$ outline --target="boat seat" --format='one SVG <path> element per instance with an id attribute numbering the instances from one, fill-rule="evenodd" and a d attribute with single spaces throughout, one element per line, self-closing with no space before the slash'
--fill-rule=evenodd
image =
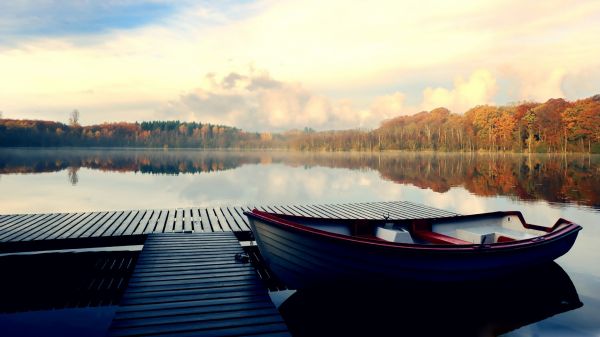
<path id="1" fill-rule="evenodd" d="M 507 242 L 526 239 L 535 237 L 535 236 L 527 233 L 496 226 L 492 227 L 486 226 L 480 227 L 472 227 L 460 229 L 456 229 L 456 233 L 455 236 L 460 239 L 476 244 L 487 244 L 501 242 Z"/>
<path id="2" fill-rule="evenodd" d="M 410 233 L 406 230 L 402 228 L 396 228 L 392 226 L 388 226 L 387 224 L 383 227 L 377 227 L 375 232 L 375 236 L 380 239 L 391 242 L 404 243 L 414 243 Z"/>
<path id="3" fill-rule="evenodd" d="M 469 241 L 466 241 L 461 239 L 436 232 L 433 232 L 431 224 L 423 220 L 416 219 L 411 223 L 412 231 L 413 236 L 418 239 L 429 243 L 438 244 L 445 244 L 458 245 L 473 244 Z"/>

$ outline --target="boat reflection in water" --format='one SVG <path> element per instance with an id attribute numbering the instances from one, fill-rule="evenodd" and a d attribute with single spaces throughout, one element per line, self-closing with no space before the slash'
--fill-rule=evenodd
<path id="1" fill-rule="evenodd" d="M 578 308 L 583 305 L 572 282 L 564 270 L 554 262 L 546 265 L 486 282 L 454 283 L 396 283 L 392 285 L 376 284 L 369 287 L 348 286 L 343 287 L 299 290 L 282 303 L 279 309 L 293 336 L 440 336 L 497 336 L 558 314 Z"/>

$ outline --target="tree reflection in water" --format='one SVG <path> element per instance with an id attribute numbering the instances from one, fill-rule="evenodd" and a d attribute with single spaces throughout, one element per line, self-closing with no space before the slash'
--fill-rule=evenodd
<path id="1" fill-rule="evenodd" d="M 80 168 L 78 167 L 69 166 L 67 170 L 68 174 L 68 179 L 71 184 L 75 186 L 78 182 L 79 180 L 78 175 L 77 173 Z"/>
<path id="2" fill-rule="evenodd" d="M 115 172 L 138 172 L 146 174 L 195 174 L 235 169 L 243 165 L 263 165 L 280 164 L 296 167 L 312 168 L 316 166 L 357 170 L 377 170 L 382 178 L 400 184 L 408 184 L 438 192 L 447 192 L 451 187 L 461 186 L 477 196 L 511 196 L 519 200 L 542 200 L 559 203 L 572 203 L 600 208 L 600 155 L 551 155 L 447 153 L 407 153 L 403 152 L 361 153 L 348 152 L 340 153 L 241 151 L 139 150 L 120 150 L 58 149 L 54 150 L 2 149 L 0 153 L 0 174 L 53 172 L 67 169 L 70 182 L 75 185 L 78 181 L 77 171 L 80 167 L 97 170 Z"/>

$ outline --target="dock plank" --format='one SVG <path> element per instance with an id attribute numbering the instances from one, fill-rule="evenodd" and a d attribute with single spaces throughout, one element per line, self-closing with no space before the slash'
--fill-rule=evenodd
<path id="1" fill-rule="evenodd" d="M 58 231 L 50 232 L 46 239 L 49 240 L 55 239 L 61 237 L 64 233 L 72 231 L 72 230 L 80 227 L 80 226 L 84 225 L 98 216 L 101 212 L 93 212 L 89 213 L 84 213 L 82 217 L 75 219 L 67 226 L 62 226 Z"/>
<path id="2" fill-rule="evenodd" d="M 112 221 L 124 212 L 120 211 L 118 212 L 109 212 L 109 214 L 102 219 L 98 221 L 95 225 L 89 228 L 80 235 L 80 237 L 92 237 L 96 232 L 100 232 L 104 231 L 111 222 Z"/>
<path id="3" fill-rule="evenodd" d="M 207 208 L 206 211 L 213 230 L 213 231 L 217 232 L 224 231 L 230 231 L 229 228 L 226 230 L 224 229 L 222 224 L 220 222 L 214 211 L 214 208 Z"/>
<path id="4" fill-rule="evenodd" d="M 124 221 L 130 217 L 133 212 L 134 211 L 125 211 L 113 219 L 113 220 L 106 224 L 104 230 L 100 231 L 97 232 L 95 236 L 113 236 Z"/>
<path id="5" fill-rule="evenodd" d="M 54 218 L 53 220 L 45 222 L 43 225 L 35 228 L 28 228 L 27 230 L 23 230 L 21 234 L 18 236 L 10 239 L 10 241 L 26 241 L 33 240 L 34 238 L 50 228 L 52 228 L 57 225 L 65 222 L 74 217 L 78 213 L 61 213 L 60 216 Z"/>
<path id="6" fill-rule="evenodd" d="M 151 217 L 149 218 L 147 223 L 145 227 L 140 229 L 141 231 L 135 234 L 147 234 L 152 233 L 156 230 L 157 224 L 160 218 L 162 210 L 154 210 Z"/>
<path id="7" fill-rule="evenodd" d="M 132 235 L 137 227 L 140 223 L 144 216 L 151 211 L 146 210 L 142 210 L 138 212 L 138 213 L 124 230 L 122 234 L 123 235 Z"/>
<path id="8" fill-rule="evenodd" d="M 232 216 L 236 221 L 239 227 L 243 230 L 249 231 L 250 229 L 249 223 L 246 217 L 246 216 L 243 215 L 243 211 L 241 207 L 228 207 L 227 209 Z"/>
<path id="9" fill-rule="evenodd" d="M 97 227 L 97 225 L 111 216 L 113 212 L 102 212 L 95 218 L 84 225 L 76 227 L 72 230 L 65 232 L 62 237 L 67 238 L 76 238 L 78 237 L 87 231 Z"/>
<path id="10" fill-rule="evenodd" d="M 134 220 L 138 215 L 140 213 L 144 211 L 139 210 L 135 210 L 130 213 L 122 222 L 118 223 L 115 229 L 114 228 L 113 236 L 121 236 L 125 232 L 128 227 Z"/>
<path id="11" fill-rule="evenodd" d="M 133 230 L 132 229 L 131 235 L 138 235 L 143 234 L 146 226 L 147 226 L 150 219 L 154 213 L 156 211 L 152 210 L 147 210 L 146 212 L 141 218 L 139 222 Z"/>
<path id="12" fill-rule="evenodd" d="M 233 216 L 229 211 L 229 209 L 225 207 L 221 207 L 223 208 L 219 208 L 217 212 L 219 217 L 224 219 L 224 220 L 232 231 L 236 232 L 238 231 L 242 231 L 242 230 Z"/>
<path id="13" fill-rule="evenodd" d="M 0 240 L 5 237 L 9 237 L 13 233 L 22 229 L 27 228 L 38 221 L 53 215 L 51 214 L 28 214 L 8 224 L 0 230 Z"/>
<path id="14" fill-rule="evenodd" d="M 63 214 L 49 214 L 49 216 L 43 217 L 35 221 L 30 223 L 26 226 L 20 227 L 7 232 L 0 236 L 0 240 L 9 241 L 18 241 L 20 237 L 29 233 L 36 232 L 40 229 L 45 227 L 49 223 L 53 223 L 57 218 L 61 218 Z"/>
<path id="15" fill-rule="evenodd" d="M 225 336 L 234 332 L 240 335 L 280 334 L 288 337 L 287 328 L 277 310 L 271 302 L 266 289 L 251 265 L 236 261 L 234 255 L 243 251 L 233 232 L 215 232 L 211 233 L 173 233 L 149 234 L 133 274 L 110 327 L 109 336 L 172 335 L 182 334 L 210 336 Z M 185 263 L 183 265 L 172 264 L 173 258 Z"/>
<path id="16" fill-rule="evenodd" d="M 192 209 L 190 208 L 186 208 L 184 209 L 183 224 L 183 231 L 191 231 L 193 230 L 192 221 Z"/>
<path id="17" fill-rule="evenodd" d="M 165 230 L 165 226 L 167 221 L 169 210 L 162 210 L 156 224 L 156 226 L 154 230 L 154 233 L 163 233 Z"/>
<path id="18" fill-rule="evenodd" d="M 249 222 L 243 213 L 256 207 L 266 211 L 284 214 L 333 218 L 358 218 L 381 219 L 388 215 L 393 219 L 401 219 L 456 216 L 455 213 L 406 201 L 380 202 L 346 203 L 340 204 L 231 206 L 203 208 L 187 208 L 152 210 L 134 210 L 68 213 L 53 213 L 0 215 L 0 252 L 3 244 L 11 244 L 55 240 L 53 239 L 70 240 L 100 238 L 107 240 L 114 237 L 147 235 L 153 233 L 194 232 L 250 232 Z"/>
<path id="19" fill-rule="evenodd" d="M 173 231 L 176 232 L 183 232 L 183 212 L 184 210 L 180 208 L 179 207 L 176 211 L 174 228 Z"/>
<path id="20" fill-rule="evenodd" d="M 166 233 L 171 232 L 171 233 L 175 231 L 175 227 L 176 216 L 177 210 L 169 210 L 167 218 L 165 223 L 164 232 Z"/>

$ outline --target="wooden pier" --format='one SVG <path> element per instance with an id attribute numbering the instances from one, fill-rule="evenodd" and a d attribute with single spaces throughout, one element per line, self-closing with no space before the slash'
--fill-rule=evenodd
<path id="1" fill-rule="evenodd" d="M 427 217 L 440 217 L 456 215 L 455 213 L 409 202 L 375 202 L 340 204 L 263 206 L 195 208 L 92 212 L 32 214 L 0 215 L 0 252 L 17 251 L 40 249 L 56 249 L 135 244 L 142 244 L 149 233 L 172 233 L 235 232 L 241 234 L 250 232 L 249 224 L 243 212 L 255 208 L 276 213 L 336 218 L 365 218 L 380 219 L 388 215 L 391 219 L 403 219 Z"/>
<path id="2" fill-rule="evenodd" d="M 233 233 L 213 233 L 188 234 L 166 233 L 148 235 L 134 272 L 114 318 L 109 332 L 110 336 L 168 335 L 173 336 L 237 336 L 248 335 L 289 336 L 286 326 L 270 299 L 267 291 L 250 263 L 244 263 L 236 260 L 235 255 L 244 251 Z"/>
<path id="3" fill-rule="evenodd" d="M 0 253 L 35 251 L 55 249 L 106 247 L 129 245 L 144 245 L 108 333 L 111 336 L 167 335 L 186 336 L 239 336 L 244 335 L 289 336 L 286 325 L 271 301 L 267 289 L 285 289 L 285 285 L 273 283 L 270 273 L 260 261 L 259 252 L 251 247 L 246 249 L 253 264 L 239 261 L 234 256 L 245 251 L 239 241 L 251 238 L 249 224 L 243 212 L 255 208 L 276 213 L 334 218 L 407 219 L 455 216 L 455 213 L 409 202 L 370 202 L 345 204 L 226 207 L 66 213 L 0 215 Z"/>

